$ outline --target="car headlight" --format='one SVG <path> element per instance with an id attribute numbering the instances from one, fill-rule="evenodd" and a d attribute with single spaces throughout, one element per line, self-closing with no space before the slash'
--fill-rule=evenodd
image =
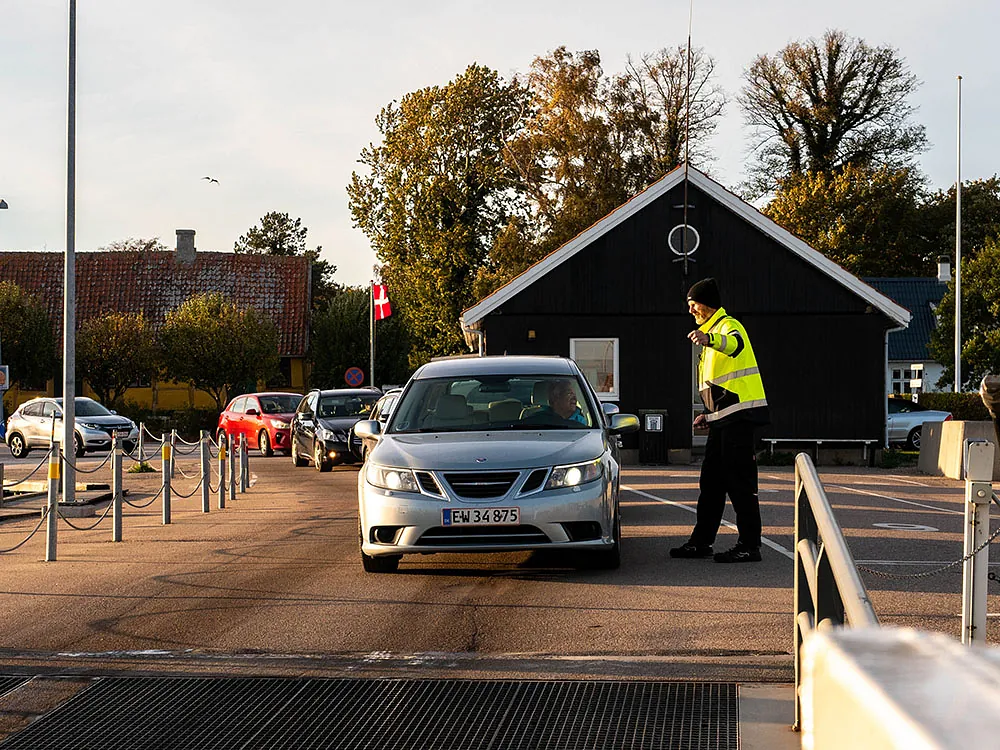
<path id="1" fill-rule="evenodd" d="M 317 433 L 318 437 L 322 440 L 327 441 L 336 439 L 336 435 L 334 431 L 324 428 L 318 428 Z"/>
<path id="2" fill-rule="evenodd" d="M 271 426 L 277 429 L 288 429 L 290 425 L 289 422 L 273 419 L 268 421 L 271 425 Z"/>
<path id="3" fill-rule="evenodd" d="M 101 426 L 95 423 L 83 421 L 79 423 L 84 427 L 94 430 L 100 430 Z"/>
<path id="4" fill-rule="evenodd" d="M 385 489 L 409 492 L 420 492 L 415 476 L 411 470 L 381 466 L 369 462 L 366 467 L 366 481 L 371 485 Z"/>
<path id="5" fill-rule="evenodd" d="M 584 463 L 554 467 L 545 486 L 546 490 L 578 486 L 599 479 L 602 474 L 602 462 L 600 458 Z"/>

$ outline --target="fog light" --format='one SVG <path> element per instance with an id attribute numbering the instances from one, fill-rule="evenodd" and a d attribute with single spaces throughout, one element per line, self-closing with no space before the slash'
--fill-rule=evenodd
<path id="1" fill-rule="evenodd" d="M 328 452 L 329 458 L 334 459 L 337 457 L 337 452 L 332 450 Z"/>

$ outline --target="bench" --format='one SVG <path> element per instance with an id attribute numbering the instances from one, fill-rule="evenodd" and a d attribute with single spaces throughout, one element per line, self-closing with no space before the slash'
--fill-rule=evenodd
<path id="1" fill-rule="evenodd" d="M 762 442 L 770 444 L 770 455 L 774 454 L 775 444 L 783 443 L 792 444 L 796 443 L 813 444 L 814 446 L 813 457 L 814 461 L 818 461 L 818 450 L 821 445 L 830 443 L 834 444 L 863 445 L 863 460 L 867 461 L 869 457 L 869 445 L 877 446 L 882 444 L 883 440 L 871 439 L 842 439 L 820 438 L 762 438 Z"/>

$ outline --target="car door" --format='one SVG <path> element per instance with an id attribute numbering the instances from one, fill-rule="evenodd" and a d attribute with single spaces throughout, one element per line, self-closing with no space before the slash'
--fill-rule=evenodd
<path id="1" fill-rule="evenodd" d="M 900 419 L 900 406 L 897 399 L 888 399 L 888 405 L 887 428 L 889 442 L 898 442 L 905 437 L 905 432 L 901 438 L 899 425 Z"/>
<path id="2" fill-rule="evenodd" d="M 48 446 L 49 428 L 43 417 L 43 408 L 46 402 L 39 401 L 25 406 L 21 411 L 22 423 L 18 428 L 24 438 L 26 447 Z"/>
<path id="3" fill-rule="evenodd" d="M 244 416 L 247 398 L 241 397 L 234 401 L 230 416 L 229 426 L 226 431 L 235 439 L 242 439 L 245 435 Z"/>
<path id="4" fill-rule="evenodd" d="M 293 420 L 292 439 L 296 444 L 296 450 L 300 455 L 312 457 L 316 427 L 315 413 L 319 395 L 315 390 L 306 396 L 300 404 Z"/>
<path id="5" fill-rule="evenodd" d="M 243 433 L 247 442 L 248 448 L 259 449 L 259 442 L 258 437 L 263 425 L 263 421 L 260 404 L 257 397 L 251 396 L 246 398 L 246 408 L 243 417 Z"/>

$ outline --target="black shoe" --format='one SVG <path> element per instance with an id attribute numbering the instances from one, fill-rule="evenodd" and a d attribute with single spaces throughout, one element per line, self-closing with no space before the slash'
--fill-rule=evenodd
<path id="1" fill-rule="evenodd" d="M 698 545 L 691 542 L 687 542 L 681 546 L 670 550 L 670 556 L 674 558 L 706 558 L 713 556 L 713 547 L 710 545 Z"/>
<path id="2" fill-rule="evenodd" d="M 738 543 L 731 549 L 714 555 L 714 562 L 722 563 L 758 562 L 762 560 L 759 547 L 752 547 L 743 545 Z"/>

